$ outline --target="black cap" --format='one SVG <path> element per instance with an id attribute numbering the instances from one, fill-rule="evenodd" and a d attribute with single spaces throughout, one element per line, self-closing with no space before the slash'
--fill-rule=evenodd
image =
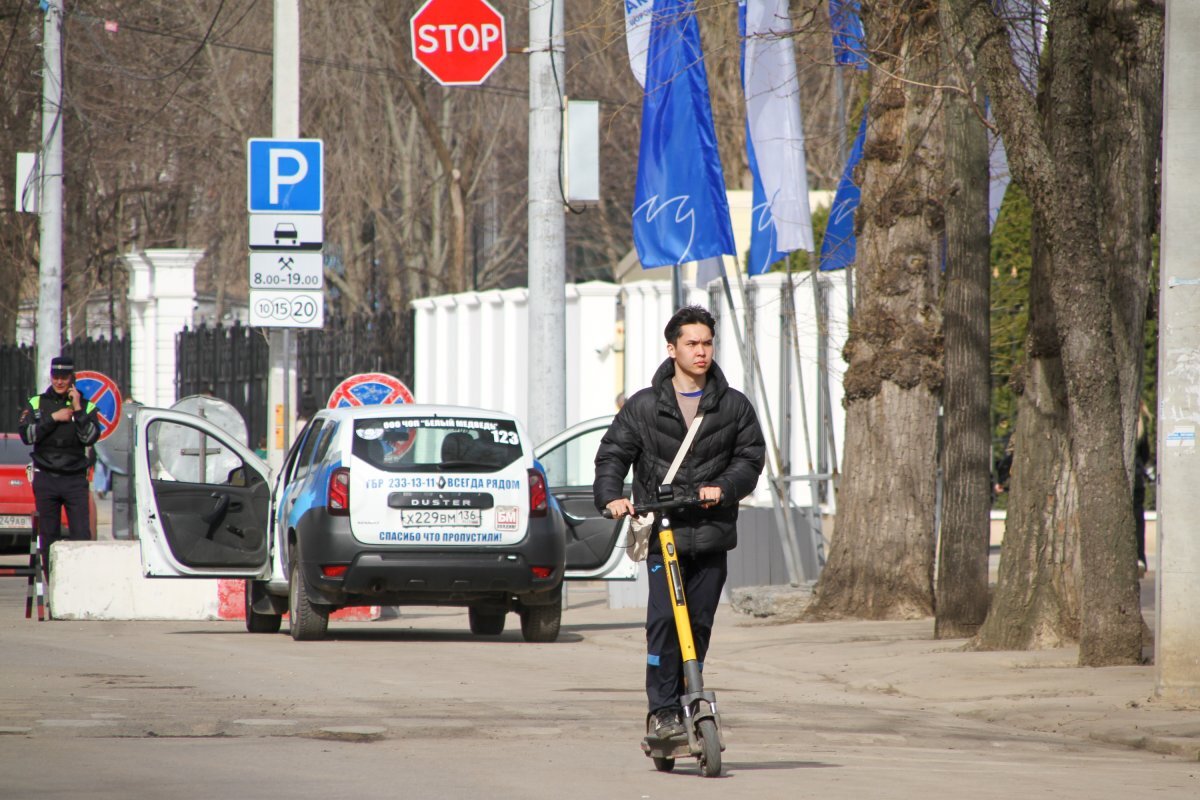
<path id="1" fill-rule="evenodd" d="M 69 356 L 61 356 L 52 358 L 51 365 L 51 373 L 71 373 L 75 372 L 75 366 L 73 358 Z"/>

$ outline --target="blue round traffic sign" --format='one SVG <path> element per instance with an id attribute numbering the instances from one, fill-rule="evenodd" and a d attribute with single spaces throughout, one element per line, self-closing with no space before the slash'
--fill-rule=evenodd
<path id="1" fill-rule="evenodd" d="M 101 431 L 99 439 L 104 440 L 114 432 L 120 423 L 121 417 L 122 397 L 114 381 L 102 373 L 94 371 L 80 371 L 75 373 L 75 384 L 82 397 L 95 404 Z"/>
<path id="2" fill-rule="evenodd" d="M 414 403 L 414 397 L 406 385 L 398 379 L 385 373 L 362 373 L 350 377 L 342 381 L 332 392 L 327 403 L 327 408 L 405 403 Z"/>

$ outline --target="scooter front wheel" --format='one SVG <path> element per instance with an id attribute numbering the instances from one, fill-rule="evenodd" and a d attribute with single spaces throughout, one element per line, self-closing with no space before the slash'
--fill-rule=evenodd
<path id="1" fill-rule="evenodd" d="M 697 728 L 697 737 L 701 744 L 700 763 L 701 772 L 704 777 L 716 777 L 721 774 L 722 766 L 721 744 L 716 723 L 713 719 L 706 719 L 699 721 Z"/>
<path id="2" fill-rule="evenodd" d="M 675 765 L 675 759 L 673 758 L 653 757 L 653 762 L 657 771 L 664 772 L 672 772 Z"/>

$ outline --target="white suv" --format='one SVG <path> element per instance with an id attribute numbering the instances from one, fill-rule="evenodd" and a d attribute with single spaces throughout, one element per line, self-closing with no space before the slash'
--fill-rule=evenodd
<path id="1" fill-rule="evenodd" d="M 526 641 L 555 641 L 561 623 L 561 589 L 563 578 L 633 578 L 636 572 L 618 544 L 625 538 L 622 526 L 588 512 L 579 501 L 591 486 L 565 486 L 560 490 L 567 512 L 556 498 L 518 420 L 501 412 L 453 406 L 393 405 L 320 410 L 296 439 L 274 483 L 265 462 L 210 422 L 187 413 L 146 408 L 138 410 L 135 452 L 135 502 L 144 573 L 154 576 L 246 578 L 246 627 L 253 632 L 278 632 L 285 611 L 295 640 L 324 638 L 331 610 L 352 606 L 449 605 L 468 607 L 471 631 L 488 636 L 502 633 L 508 611 L 517 611 Z M 587 477 L 601 426 L 597 422 L 553 439 L 545 456 L 555 475 Z"/>

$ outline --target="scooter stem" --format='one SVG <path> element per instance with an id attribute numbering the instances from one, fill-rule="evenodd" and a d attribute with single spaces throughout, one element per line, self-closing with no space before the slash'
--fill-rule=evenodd
<path id="1" fill-rule="evenodd" d="M 683 664 L 686 689 L 690 693 L 702 691 L 702 682 L 699 664 L 693 639 L 682 574 L 678 558 L 673 531 L 668 518 L 664 517 L 659 532 L 660 545 L 671 594 L 674 616 Z"/>

